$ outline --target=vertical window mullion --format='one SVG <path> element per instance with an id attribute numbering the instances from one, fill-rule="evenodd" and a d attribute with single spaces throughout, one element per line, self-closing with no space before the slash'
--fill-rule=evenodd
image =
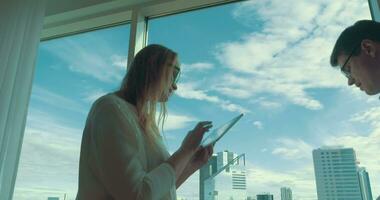
<path id="1" fill-rule="evenodd" d="M 128 59 L 128 67 L 131 60 L 132 61 L 133 58 L 136 53 L 141 49 L 146 46 L 147 36 L 147 17 L 142 14 L 140 9 L 137 8 L 132 10 L 132 16 L 130 34 L 129 42 Z"/>
<path id="2" fill-rule="evenodd" d="M 368 0 L 371 16 L 373 20 L 380 22 L 380 9 L 379 4 L 377 0 Z"/>

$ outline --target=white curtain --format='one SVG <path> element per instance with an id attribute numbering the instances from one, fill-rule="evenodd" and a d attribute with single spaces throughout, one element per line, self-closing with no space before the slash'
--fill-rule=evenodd
<path id="1" fill-rule="evenodd" d="M 13 192 L 18 166 L 19 157 L 24 133 L 26 118 L 34 73 L 37 50 L 40 38 L 40 33 L 42 28 L 46 2 L 45 0 L 0 0 L 0 199 L 5 200 L 12 199 Z"/>

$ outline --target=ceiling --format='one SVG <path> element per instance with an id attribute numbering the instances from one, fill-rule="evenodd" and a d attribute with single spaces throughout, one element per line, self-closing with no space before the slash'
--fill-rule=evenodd
<path id="1" fill-rule="evenodd" d="M 65 12 L 82 8 L 99 4 L 110 2 L 116 0 L 48 0 L 47 3 L 46 12 L 45 16 L 48 16 L 57 14 Z"/>

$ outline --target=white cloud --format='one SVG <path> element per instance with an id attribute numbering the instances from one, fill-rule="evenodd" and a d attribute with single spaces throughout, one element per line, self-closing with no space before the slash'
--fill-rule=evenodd
<path id="1" fill-rule="evenodd" d="M 190 116 L 174 114 L 169 113 L 167 118 L 164 124 L 164 131 L 168 131 L 181 129 L 189 125 L 189 123 L 194 122 L 199 120 L 195 118 Z"/>
<path id="2" fill-rule="evenodd" d="M 315 100 L 308 95 L 304 90 L 301 85 L 289 82 L 288 80 L 281 80 L 277 79 L 267 80 L 263 79 L 261 80 L 256 77 L 248 78 L 244 78 L 240 76 L 231 74 L 227 74 L 222 77 L 220 83 L 216 84 L 215 88 L 224 88 L 221 90 L 227 91 L 226 88 L 230 91 L 230 93 L 224 92 L 225 95 L 229 95 L 231 97 L 249 99 L 258 97 L 261 94 L 272 94 L 276 97 L 284 99 L 288 101 L 297 105 L 300 105 L 312 110 L 322 109 L 323 107 L 319 101 Z M 243 90 L 248 92 L 243 93 L 243 95 L 236 95 L 231 91 L 236 90 L 233 88 L 238 88 L 237 91 Z M 269 99 L 269 101 L 275 101 L 270 99 Z"/>
<path id="3" fill-rule="evenodd" d="M 292 188 L 294 200 L 317 200 L 316 194 L 315 178 L 311 154 L 313 147 L 300 139 L 295 139 L 283 138 L 276 141 L 277 148 L 273 149 L 273 154 L 282 156 L 286 159 L 293 160 L 305 159 L 308 162 L 290 170 L 284 170 L 282 171 L 274 170 L 269 167 L 264 167 L 247 161 L 247 176 L 248 196 L 254 196 L 259 193 L 268 192 L 274 194 L 276 200 L 280 198 L 280 187 L 286 186 Z M 373 196 L 378 196 L 378 192 L 376 185 L 379 185 L 379 180 L 372 178 L 380 176 L 380 162 L 377 158 L 377 155 L 380 150 L 380 129 L 373 132 L 369 137 L 363 136 L 344 136 L 327 138 L 324 145 L 340 145 L 353 147 L 356 150 L 357 156 L 362 166 L 366 167 L 369 172 L 372 186 Z M 198 188 L 198 177 L 192 177 L 183 189 L 179 190 L 179 196 L 191 199 L 197 197 L 198 193 L 192 188 Z M 357 120 L 359 122 L 370 122 L 370 120 L 376 121 L 376 117 L 378 113 L 371 109 L 373 113 L 365 112 L 364 117 Z M 264 148 L 260 152 L 265 152 L 268 150 Z"/>
<path id="4" fill-rule="evenodd" d="M 292 160 L 296 160 L 303 159 L 310 160 L 311 158 L 312 146 L 304 141 L 300 139 L 281 138 L 276 140 L 276 146 L 272 152 L 272 154 L 280 156 L 285 159 Z"/>
<path id="5" fill-rule="evenodd" d="M 28 199 L 39 199 L 43 197 L 54 196 L 62 197 L 66 193 L 70 199 L 74 199 L 76 194 L 77 188 L 78 173 L 80 146 L 82 131 L 81 129 L 71 127 L 61 120 L 56 117 L 42 111 L 32 109 L 28 118 L 21 154 L 15 189 L 14 198 L 19 200 Z"/>
<path id="6" fill-rule="evenodd" d="M 260 96 L 262 97 L 254 98 L 250 100 L 249 101 L 250 104 L 256 104 L 265 109 L 270 109 L 272 110 L 280 108 L 283 106 L 279 101 L 278 99 L 276 100 L 270 99 L 272 100 L 268 100 L 268 97 Z"/>
<path id="7" fill-rule="evenodd" d="M 200 71 L 209 70 L 213 68 L 214 66 L 214 64 L 213 63 L 201 62 L 198 62 L 189 64 L 185 63 L 181 64 L 181 69 L 185 71 L 191 71 L 196 70 Z"/>
<path id="8" fill-rule="evenodd" d="M 225 47 L 218 54 L 220 61 L 228 66 L 235 74 L 223 77 L 218 91 L 226 95 L 244 99 L 255 98 L 262 93 L 271 93 L 276 99 L 268 99 L 259 102 L 263 107 L 274 108 L 280 107 L 283 103 L 275 100 L 282 98 L 296 105 L 304 106 L 309 109 L 322 109 L 323 105 L 306 91 L 315 88 L 332 88 L 345 87 L 345 80 L 336 72 L 328 66 L 328 57 L 335 39 L 340 31 L 346 26 L 361 18 L 369 18 L 368 9 L 365 1 L 325 1 L 290 1 L 285 4 L 281 1 L 246 1 L 233 14 L 245 23 L 250 23 L 258 21 L 253 19 L 257 17 L 265 23 L 261 32 L 253 32 L 234 42 L 221 44 L 220 47 Z M 260 192 L 267 191 L 277 194 L 276 199 L 278 199 L 279 187 L 286 185 L 292 188 L 296 199 L 316 199 L 316 195 L 312 165 L 288 171 L 279 172 L 264 168 L 250 163 L 248 171 L 248 186 L 250 194 L 256 194 Z M 72 70 L 89 75 L 105 82 L 120 78 L 121 68 L 126 63 L 122 59 L 116 60 L 111 58 L 110 64 L 119 67 L 110 69 L 105 60 L 99 60 L 95 57 L 104 58 L 103 54 L 94 55 L 82 54 L 74 55 L 67 53 L 69 48 L 62 48 L 63 52 L 62 58 L 73 66 Z M 367 167 L 371 177 L 379 177 L 379 162 L 376 158 L 379 151 L 379 137 L 380 129 L 375 128 L 368 136 L 359 135 L 345 136 L 334 136 L 325 141 L 326 144 L 342 144 L 354 147 L 363 166 Z M 77 139 L 70 140 L 60 137 L 48 138 L 51 130 L 76 132 L 63 125 L 54 125 L 50 127 L 41 127 L 33 134 L 42 138 L 41 142 L 37 141 L 25 143 L 23 149 L 43 155 L 43 152 L 34 150 L 34 146 L 44 146 L 43 141 L 61 141 L 63 143 L 42 147 L 57 153 L 57 159 L 62 156 L 59 152 L 72 151 L 72 155 L 78 155 L 73 145 Z M 311 158 L 311 146 L 300 139 L 281 139 L 276 141 L 277 147 L 271 152 L 287 159 L 300 159 Z M 213 103 L 219 103 L 225 109 L 245 109 L 236 105 L 226 103 L 217 96 L 209 95 L 206 91 L 197 89 L 189 86 L 188 88 L 179 88 L 178 95 L 184 98 L 201 100 Z M 180 190 L 188 188 L 185 197 L 197 198 L 198 174 L 195 174 Z M 371 124 L 376 125 L 377 112 L 375 108 L 371 113 L 363 113 L 352 117 L 353 122 L 367 122 L 371 119 Z M 176 116 L 168 125 L 174 129 L 177 125 L 176 121 L 183 125 L 192 120 L 188 116 Z M 31 181 L 22 189 L 38 190 Z M 375 187 L 380 185 L 378 181 L 372 179 L 374 195 L 379 193 Z M 81 46 L 72 45 L 68 42 L 69 47 L 76 49 L 83 50 Z M 32 168 L 24 173 L 32 174 L 36 170 Z M 54 181 L 58 181 L 56 177 L 49 177 Z M 77 60 L 85 59 L 84 64 Z M 30 161 L 38 156 L 31 156 Z M 31 167 L 40 166 L 32 163 Z M 48 125 L 43 123 L 35 126 Z M 105 73 L 109 69 L 113 72 Z M 52 52 L 58 51 L 55 47 Z M 74 176 L 69 175 L 69 180 Z M 77 159 L 72 156 L 71 160 Z M 37 175 L 42 173 L 37 171 Z M 263 152 L 267 151 L 264 147 Z M 85 68 L 89 66 L 94 68 Z"/>
<path id="9" fill-rule="evenodd" d="M 378 159 L 378 155 L 380 151 L 380 129 L 376 129 L 368 136 L 358 136 L 360 135 L 352 136 L 344 136 L 330 137 L 324 142 L 328 145 L 341 145 L 347 147 L 351 147 L 355 150 L 357 157 L 358 161 L 360 162 L 360 166 L 362 166 L 366 168 L 369 174 L 371 183 L 373 196 L 376 197 L 380 195 L 380 191 L 378 187 L 380 184 L 378 177 L 380 177 L 380 160 Z"/>
<path id="10" fill-rule="evenodd" d="M 247 178 L 248 196 L 254 196 L 259 193 L 268 192 L 274 195 L 274 199 L 280 199 L 280 188 L 286 186 L 291 188 L 293 193 L 293 199 L 298 200 L 316 200 L 316 192 L 314 172 L 312 167 L 307 167 L 303 166 L 296 168 L 293 170 L 284 171 L 280 172 L 261 167 L 252 163 L 247 162 Z"/>
<path id="11" fill-rule="evenodd" d="M 352 116 L 350 120 L 351 122 L 355 122 L 370 123 L 373 127 L 378 128 L 380 128 L 380 120 L 379 122 L 380 116 L 380 108 L 378 107 L 373 107 L 367 110 L 356 114 Z"/>
<path id="12" fill-rule="evenodd" d="M 263 101 L 262 102 L 261 100 L 260 105 L 265 108 L 273 109 L 281 107 L 281 104 L 277 102 Z"/>
<path id="13" fill-rule="evenodd" d="M 223 87 L 218 87 L 214 89 L 219 92 L 221 92 L 220 93 L 228 96 L 242 99 L 246 99 L 252 96 L 252 94 L 247 90 L 237 88 Z"/>
<path id="14" fill-rule="evenodd" d="M 312 110 L 322 109 L 323 105 L 314 97 L 307 93 L 309 89 L 346 87 L 344 77 L 337 73 L 335 69 L 329 67 L 329 56 L 336 38 L 343 29 L 357 20 L 365 18 L 369 19 L 368 2 L 358 1 L 329 1 L 325 0 L 315 1 L 308 1 L 290 0 L 286 5 L 280 0 L 247 1 L 242 3 L 234 10 L 233 15 L 238 21 L 249 27 L 256 27 L 253 31 L 234 41 L 218 44 L 216 55 L 220 62 L 231 69 L 234 73 L 226 76 L 217 84 L 217 88 L 224 94 L 240 98 L 254 98 L 263 93 L 273 94 L 274 97 L 285 97 L 285 100 Z M 248 91 L 237 95 L 232 92 L 235 88 L 238 91 Z"/>
<path id="15" fill-rule="evenodd" d="M 263 129 L 263 123 L 260 121 L 254 121 L 253 124 L 257 129 Z"/>
<path id="16" fill-rule="evenodd" d="M 260 193 L 267 192 L 274 194 L 274 199 L 280 199 L 280 188 L 284 186 L 292 187 L 293 195 L 293 199 L 298 200 L 316 200 L 316 190 L 314 176 L 314 172 L 312 167 L 301 166 L 290 171 L 281 172 L 261 167 L 253 163 L 246 161 L 247 179 L 247 188 L 248 196 L 252 196 L 256 197 L 255 195 Z M 177 191 L 177 196 L 188 199 L 199 199 L 199 191 L 194 188 L 199 188 L 199 174 L 197 170 Z"/>
<path id="17" fill-rule="evenodd" d="M 45 104 L 49 104 L 49 105 L 72 111 L 79 112 L 83 114 L 87 113 L 82 105 L 75 101 L 59 94 L 55 93 L 36 84 L 33 87 L 33 91 L 31 97 L 32 100 L 37 100 Z"/>
<path id="18" fill-rule="evenodd" d="M 251 112 L 245 108 L 241 106 L 230 102 L 231 101 L 221 100 L 220 103 L 221 107 L 225 110 L 232 112 L 247 113 Z"/>
<path id="19" fill-rule="evenodd" d="M 128 62 L 128 58 L 127 56 L 113 55 L 111 57 L 112 65 L 119 67 L 121 69 L 126 71 L 127 69 Z"/>
<path id="20" fill-rule="evenodd" d="M 83 99 L 84 101 L 88 103 L 92 103 L 100 97 L 108 93 L 108 92 L 105 91 L 101 89 L 97 89 L 89 92 L 86 92 L 86 94 L 84 98 Z"/>
<path id="21" fill-rule="evenodd" d="M 199 171 L 197 171 L 192 175 L 181 185 L 179 189 L 177 189 L 177 197 L 186 198 L 184 199 L 191 200 L 195 200 L 199 199 Z"/>
<path id="22" fill-rule="evenodd" d="M 18 200 L 33 200 L 42 199 L 44 200 L 49 198 L 47 197 L 57 197 L 60 199 L 65 199 L 66 196 L 66 200 L 74 200 L 76 196 L 72 196 L 72 194 L 68 194 L 66 190 L 62 189 L 56 189 L 49 187 L 41 187 L 25 188 L 17 187 L 19 188 L 15 188 L 13 199 Z"/>
<path id="23" fill-rule="evenodd" d="M 230 101 L 221 99 L 217 96 L 208 95 L 205 90 L 198 89 L 196 88 L 196 84 L 188 83 L 182 83 L 178 84 L 178 89 L 176 92 L 177 95 L 183 98 L 189 99 L 193 99 L 210 102 L 220 106 L 222 109 L 233 112 L 247 113 L 251 112 L 249 110 L 239 105 L 230 102 Z"/>
<path id="24" fill-rule="evenodd" d="M 258 95 L 269 94 L 271 98 L 254 102 L 264 107 L 277 108 L 288 102 L 314 110 L 323 109 L 323 104 L 310 93 L 311 89 L 346 88 L 346 80 L 334 69 L 329 66 L 329 55 L 338 34 L 347 26 L 359 19 L 370 18 L 367 1 L 331 1 L 327 0 L 313 1 L 289 1 L 286 5 L 280 0 L 264 1 L 244 1 L 233 14 L 243 23 L 247 23 L 247 27 L 256 26 L 257 18 L 264 24 L 261 31 L 252 32 L 234 41 L 220 44 L 217 48 L 221 50 L 216 53 L 220 61 L 232 70 L 232 74 L 224 75 L 216 85 L 215 90 L 230 97 L 245 99 L 259 99 Z M 248 193 L 252 195 L 262 192 L 270 192 L 275 194 L 275 199 L 279 199 L 279 188 L 285 185 L 292 188 L 295 199 L 317 199 L 312 160 L 312 146 L 301 139 L 283 138 L 275 141 L 276 146 L 271 153 L 289 160 L 306 160 L 307 165 L 290 170 L 280 172 L 254 165 L 249 166 Z M 350 136 L 335 136 L 325 140 L 324 144 L 344 144 L 352 146 L 356 149 L 363 149 L 366 145 L 370 148 L 365 151 L 357 150 L 358 157 L 369 172 L 371 177 L 379 177 L 375 165 L 380 166 L 375 154 L 379 151 L 380 145 L 375 141 L 380 141 L 375 132 L 380 133 L 380 128 L 368 137 L 359 134 Z M 363 113 L 353 117 L 353 121 L 359 122 L 377 118 L 377 113 Z M 199 98 L 208 99 L 199 94 Z M 379 185 L 376 179 L 373 185 Z M 360 154 L 368 154 L 365 158 Z M 378 193 L 374 189 L 374 197 Z M 266 151 L 265 147 L 262 152 Z"/>
<path id="25" fill-rule="evenodd" d="M 113 83 L 115 82 L 119 83 L 126 72 L 126 68 L 121 66 L 126 62 L 123 57 L 113 53 L 114 51 L 108 42 L 101 38 L 91 35 L 86 35 L 85 37 L 78 35 L 76 39 L 70 38 L 63 38 L 59 40 L 49 42 L 42 45 L 43 48 L 55 55 L 67 66 L 69 70 L 86 75 L 90 76 L 103 82 Z M 78 37 L 81 38 L 79 41 Z"/>
<path id="26" fill-rule="evenodd" d="M 380 152 L 380 124 L 379 120 L 380 114 L 380 109 L 376 106 L 364 111 L 358 113 L 352 116 L 348 121 L 352 123 L 359 123 L 370 124 L 371 126 L 369 131 L 358 132 L 348 135 L 347 134 L 335 135 L 325 138 L 324 144 L 330 146 L 340 146 L 349 147 L 354 149 L 356 153 L 358 161 L 360 161 L 360 165 L 366 168 L 369 174 L 372 188 L 372 193 L 374 197 L 380 196 L 380 189 L 376 186 L 380 185 L 380 180 L 376 177 L 380 177 L 380 160 L 375 158 L 378 158 L 378 152 Z"/>
<path id="27" fill-rule="evenodd" d="M 218 97 L 217 96 L 213 96 L 207 95 L 205 91 L 199 89 L 195 89 L 195 85 L 194 85 L 190 83 L 179 83 L 178 85 L 178 89 L 176 92 L 177 95 L 183 98 L 190 99 L 202 100 L 214 103 L 216 103 L 220 101 Z"/>

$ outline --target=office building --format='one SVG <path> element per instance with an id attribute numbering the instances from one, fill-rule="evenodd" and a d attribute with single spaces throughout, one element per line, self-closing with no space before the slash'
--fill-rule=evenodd
<path id="1" fill-rule="evenodd" d="M 286 187 L 282 187 L 281 190 L 281 200 L 292 200 L 292 190 L 290 188 Z"/>
<path id="2" fill-rule="evenodd" d="M 211 157 L 207 164 L 200 169 L 200 200 L 212 200 L 216 199 L 220 200 L 224 199 L 228 200 L 233 199 L 247 199 L 246 188 L 246 180 L 245 159 L 244 154 L 238 155 L 232 152 L 226 151 L 222 151 L 224 152 L 219 152 Z"/>
<path id="3" fill-rule="evenodd" d="M 373 200 L 371 188 L 369 177 L 368 173 L 365 168 L 361 167 L 358 170 L 358 174 L 360 187 L 361 191 L 362 197 L 363 200 Z"/>
<path id="4" fill-rule="evenodd" d="M 267 193 L 265 194 L 258 194 L 257 196 L 257 200 L 274 200 L 274 198 L 272 194 Z"/>
<path id="5" fill-rule="evenodd" d="M 359 182 L 357 162 L 355 152 L 352 148 L 332 147 L 326 147 L 313 150 L 313 157 L 317 191 L 318 200 L 362 200 L 361 190 Z"/>
<path id="6" fill-rule="evenodd" d="M 213 178 L 211 178 L 217 171 L 217 157 L 216 155 L 212 155 L 212 156 L 209 160 L 199 171 L 200 175 L 199 190 L 200 197 L 199 198 L 200 200 L 213 199 L 215 191 L 214 192 L 215 185 L 214 181 L 215 182 Z"/>

